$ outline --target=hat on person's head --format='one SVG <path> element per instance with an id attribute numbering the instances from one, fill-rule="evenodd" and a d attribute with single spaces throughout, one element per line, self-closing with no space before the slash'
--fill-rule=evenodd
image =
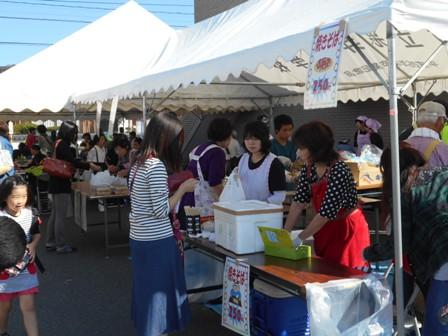
<path id="1" fill-rule="evenodd" d="M 445 117 L 446 119 L 446 111 L 445 107 L 441 104 L 433 101 L 429 101 L 422 103 L 418 110 L 418 114 L 424 114 L 439 117 Z"/>
<path id="2" fill-rule="evenodd" d="M 366 126 L 374 132 L 377 133 L 378 131 L 382 126 L 382 124 L 378 121 L 377 120 L 372 118 L 368 118 L 365 122 Z"/>
<path id="3" fill-rule="evenodd" d="M 356 123 L 358 121 L 364 123 L 369 119 L 367 116 L 358 116 L 355 120 Z"/>

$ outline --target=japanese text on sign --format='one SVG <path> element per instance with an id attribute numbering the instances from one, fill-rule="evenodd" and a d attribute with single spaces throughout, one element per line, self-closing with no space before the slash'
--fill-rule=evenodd
<path id="1" fill-rule="evenodd" d="M 337 84 L 342 48 L 344 44 L 346 29 L 346 21 L 341 21 L 335 25 L 335 23 L 315 29 L 315 31 L 308 69 L 308 77 L 306 87 L 304 105 L 305 109 L 310 109 L 330 107 L 335 107 L 337 104 Z"/>
<path id="2" fill-rule="evenodd" d="M 223 280 L 223 292 L 222 315 L 222 325 L 242 335 L 250 336 L 249 296 L 249 285 L 250 273 L 249 265 L 231 258 L 226 258 Z"/>

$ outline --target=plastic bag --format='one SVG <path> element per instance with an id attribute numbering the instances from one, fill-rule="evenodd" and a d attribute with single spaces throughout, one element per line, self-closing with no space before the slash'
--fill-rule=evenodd
<path id="1" fill-rule="evenodd" d="M 383 151 L 381 149 L 374 145 L 370 144 L 363 146 L 360 157 L 360 161 L 362 162 L 366 162 L 371 165 L 375 166 L 379 166 L 381 157 Z"/>
<path id="2" fill-rule="evenodd" d="M 343 159 L 341 160 L 348 161 L 357 162 L 357 158 L 358 159 L 355 153 L 343 150 L 339 152 L 340 156 Z"/>
<path id="3" fill-rule="evenodd" d="M 93 186 L 101 186 L 108 185 L 106 186 L 115 185 L 127 185 L 127 180 L 124 178 L 119 177 L 112 175 L 111 175 L 109 171 L 103 171 L 91 176 L 90 183 Z"/>
<path id="4" fill-rule="evenodd" d="M 375 276 L 371 275 L 364 279 L 348 279 L 332 281 L 323 284 L 315 283 L 306 284 L 306 290 L 308 310 L 310 321 L 311 334 L 318 336 L 369 336 L 392 335 L 393 327 L 392 296 L 390 289 L 386 287 Z"/>
<path id="5" fill-rule="evenodd" d="M 33 166 L 26 169 L 25 172 L 34 176 L 37 177 L 41 176 L 43 173 L 43 166 L 39 165 L 41 166 Z"/>
<path id="6" fill-rule="evenodd" d="M 232 202 L 237 201 L 246 200 L 245 194 L 242 186 L 240 178 L 238 172 L 238 168 L 235 168 L 230 175 L 220 196 L 219 202 Z"/>

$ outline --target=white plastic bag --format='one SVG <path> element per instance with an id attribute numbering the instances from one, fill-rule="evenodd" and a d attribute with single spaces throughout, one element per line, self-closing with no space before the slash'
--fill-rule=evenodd
<path id="1" fill-rule="evenodd" d="M 314 283 L 306 284 L 307 303 L 310 322 L 310 328 L 312 336 L 373 336 L 392 335 L 393 326 L 392 295 L 391 291 L 380 282 L 375 276 L 371 275 L 364 279 L 348 279 L 332 281 L 325 283 Z"/>
<path id="2" fill-rule="evenodd" d="M 90 181 L 90 185 L 95 186 L 110 186 L 111 184 L 115 184 L 116 178 L 115 176 L 111 175 L 110 174 L 108 170 L 107 170 L 95 174 L 91 176 Z"/>
<path id="3" fill-rule="evenodd" d="M 242 186 L 240 178 L 238 172 L 238 168 L 235 168 L 230 175 L 220 196 L 219 202 L 233 202 L 237 201 L 246 200 L 245 194 Z"/>
<path id="4" fill-rule="evenodd" d="M 379 166 L 383 150 L 372 144 L 369 144 L 364 146 L 363 145 L 360 157 L 360 161 L 369 163 L 370 165 Z"/>

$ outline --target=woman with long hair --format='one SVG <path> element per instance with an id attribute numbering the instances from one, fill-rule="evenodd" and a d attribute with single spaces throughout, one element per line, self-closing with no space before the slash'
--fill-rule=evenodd
<path id="1" fill-rule="evenodd" d="M 52 197 L 52 205 L 51 214 L 48 223 L 46 247 L 47 251 L 55 251 L 60 254 L 71 253 L 77 250 L 65 242 L 65 225 L 67 214 L 67 209 L 69 209 L 71 202 L 71 178 L 63 178 L 54 176 L 50 176 L 48 185 L 49 193 Z M 66 161 L 72 164 L 75 168 L 84 169 L 91 169 L 98 172 L 101 168 L 93 163 L 89 163 L 76 158 L 76 152 L 71 148 L 71 144 L 75 143 L 77 139 L 78 129 L 75 123 L 68 121 L 64 121 L 59 128 L 58 137 L 53 151 L 56 159 Z"/>
<path id="2" fill-rule="evenodd" d="M 420 152 L 411 147 L 402 145 L 399 153 L 400 163 L 400 174 L 403 253 L 407 258 L 414 278 L 425 297 L 426 308 L 423 335 L 448 335 L 448 211 L 447 206 L 448 184 L 448 167 L 427 169 L 425 162 Z M 384 241 L 364 249 L 364 257 L 371 262 L 393 259 L 394 255 L 393 231 Z M 391 152 L 389 148 L 383 152 L 381 160 L 381 167 L 383 171 L 384 187 L 384 203 L 391 199 L 392 191 L 392 175 Z M 389 213 L 391 209 L 385 205 L 384 210 Z"/>
<path id="3" fill-rule="evenodd" d="M 184 328 L 189 320 L 189 311 L 182 257 L 175 240 L 169 216 L 170 212 L 187 192 L 193 192 L 197 182 L 194 178 L 184 182 L 173 195 L 169 198 L 168 183 L 168 171 L 175 172 L 180 170 L 182 156 L 181 151 L 183 140 L 183 133 L 182 124 L 174 114 L 167 112 L 162 112 L 151 119 L 146 129 L 142 147 L 129 172 L 129 185 L 131 202 L 130 223 L 130 242 L 133 270 L 133 283 L 131 317 L 137 330 L 137 334 L 141 336 L 154 336 L 169 333 Z"/>
<path id="4" fill-rule="evenodd" d="M 370 238 L 368 226 L 362 211 L 357 205 L 357 193 L 353 176 L 351 170 L 340 158 L 334 147 L 334 139 L 332 129 L 324 123 L 315 121 L 303 125 L 295 132 L 294 137 L 295 144 L 299 148 L 298 155 L 305 162 L 305 166 L 301 171 L 296 194 L 293 199 L 285 226 L 287 230 L 292 230 L 306 204 L 311 202 L 316 213 L 313 219 L 295 240 L 295 245 L 300 245 L 302 241 L 314 235 L 314 246 L 317 255 L 331 261 L 350 267 L 362 268 L 367 265 L 362 256 L 362 252 L 364 248 L 370 245 Z"/>

